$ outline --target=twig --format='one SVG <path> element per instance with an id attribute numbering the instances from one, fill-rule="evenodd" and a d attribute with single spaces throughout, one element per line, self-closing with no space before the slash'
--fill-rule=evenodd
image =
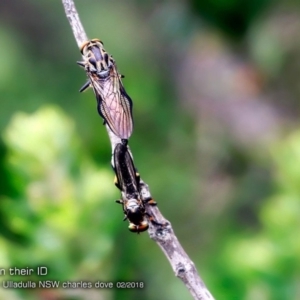
<path id="1" fill-rule="evenodd" d="M 146 205 L 147 212 L 152 218 L 154 222 L 150 222 L 148 231 L 150 238 L 156 242 L 162 250 L 168 259 L 174 271 L 176 276 L 180 278 L 189 290 L 194 299 L 199 300 L 215 300 L 198 274 L 194 264 L 190 259 L 182 247 L 174 233 L 170 222 L 164 218 L 157 207 L 158 206 Z M 87 36 L 81 23 L 73 1 L 74 0 L 62 0 L 66 15 L 68 19 L 78 46 L 80 48 L 82 44 L 88 40 Z M 114 134 L 106 124 L 107 130 L 111 144 L 113 153 L 116 144 L 121 143 L 121 139 Z M 141 180 L 141 196 L 143 200 L 146 199 L 152 198 L 147 184 Z"/>
<path id="2" fill-rule="evenodd" d="M 87 36 L 84 29 L 82 25 L 78 14 L 74 3 L 73 1 L 63 0 L 63 4 L 65 11 L 66 16 L 69 21 L 71 27 L 73 31 L 74 36 L 78 46 L 80 48 L 83 43 L 88 40 Z"/>
<path id="3" fill-rule="evenodd" d="M 160 247 L 169 261 L 176 276 L 180 278 L 189 290 L 194 299 L 201 300 L 214 300 L 214 298 L 209 291 L 200 277 L 196 269 L 194 264 L 190 259 L 179 242 L 173 230 L 170 222 L 164 218 L 157 207 L 148 205 L 146 207 L 148 215 L 154 216 L 156 223 L 150 223 L 148 232 L 151 239 L 153 239 Z M 152 198 L 147 184 L 141 181 L 141 193 L 143 198 L 146 199 Z"/>

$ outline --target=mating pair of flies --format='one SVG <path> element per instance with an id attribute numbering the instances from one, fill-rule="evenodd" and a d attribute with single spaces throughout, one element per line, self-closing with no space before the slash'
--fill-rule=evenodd
<path id="1" fill-rule="evenodd" d="M 77 63 L 84 68 L 88 76 L 88 80 L 79 91 L 81 92 L 92 86 L 97 102 L 97 106 L 98 112 L 114 134 L 121 139 L 121 143 L 116 144 L 113 155 L 114 169 L 116 175 L 115 180 L 115 185 L 121 190 L 122 196 L 122 200 L 117 200 L 118 203 L 122 204 L 125 216 L 124 220 L 128 219 L 129 223 L 129 230 L 135 232 L 141 232 L 148 229 L 148 220 L 152 217 L 146 213 L 145 204 L 156 205 L 156 202 L 152 198 L 141 199 L 141 192 L 140 177 L 135 167 L 127 146 L 128 140 L 132 133 L 133 129 L 132 106 L 132 100 L 126 92 L 121 80 L 124 77 L 118 73 L 115 61 L 105 50 L 101 41 L 97 39 L 93 39 L 84 43 L 81 48 L 83 60 Z"/>

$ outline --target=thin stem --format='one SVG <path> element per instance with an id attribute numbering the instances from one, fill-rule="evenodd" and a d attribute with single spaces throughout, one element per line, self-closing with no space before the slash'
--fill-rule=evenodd
<path id="1" fill-rule="evenodd" d="M 74 2 L 71 0 L 62 0 L 62 1 L 65 11 L 66 16 L 69 21 L 71 27 L 73 31 L 74 36 L 78 46 L 80 48 L 82 44 L 88 40 L 88 38 L 83 27 L 76 9 Z"/>

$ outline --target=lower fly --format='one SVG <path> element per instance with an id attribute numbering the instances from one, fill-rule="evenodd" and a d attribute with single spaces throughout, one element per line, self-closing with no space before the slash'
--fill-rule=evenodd
<path id="1" fill-rule="evenodd" d="M 118 203 L 122 204 L 125 216 L 124 220 L 128 219 L 129 223 L 129 230 L 133 232 L 140 232 L 144 231 L 148 229 L 148 222 L 146 216 L 145 205 L 141 199 L 139 191 L 140 177 L 135 168 L 133 162 L 132 158 L 130 154 L 126 145 L 120 143 L 115 146 L 114 152 L 114 168 L 116 176 L 115 179 L 115 185 L 121 190 L 122 194 L 122 200 L 117 200 L 117 204 Z"/>

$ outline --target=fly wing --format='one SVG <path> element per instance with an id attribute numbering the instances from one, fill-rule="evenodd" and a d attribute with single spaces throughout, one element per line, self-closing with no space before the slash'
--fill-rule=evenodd
<path id="1" fill-rule="evenodd" d="M 114 152 L 114 162 L 115 172 L 117 177 L 118 183 L 121 189 L 126 195 L 128 199 L 132 198 L 136 198 L 138 193 L 138 182 L 134 165 L 130 154 L 126 146 L 120 143 L 115 146 Z"/>
<path id="2" fill-rule="evenodd" d="M 127 139 L 131 136 L 133 129 L 132 106 L 132 101 L 126 92 L 124 88 L 120 79 L 120 75 L 116 71 L 115 67 L 112 67 L 110 71 L 110 75 L 105 78 L 93 77 L 91 81 L 97 98 L 98 104 L 98 112 L 104 119 L 111 129 L 119 138 L 123 139 Z"/>

